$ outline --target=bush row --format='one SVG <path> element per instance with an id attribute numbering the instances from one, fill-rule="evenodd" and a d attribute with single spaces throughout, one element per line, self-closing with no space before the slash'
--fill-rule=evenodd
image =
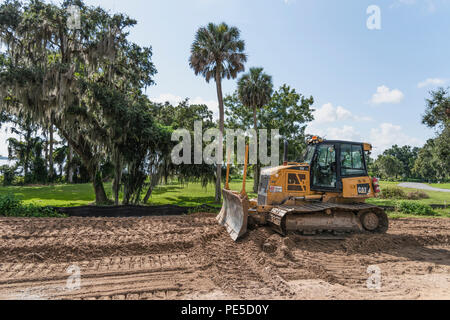
<path id="1" fill-rule="evenodd" d="M 403 200 L 401 199 L 408 200 L 415 200 L 428 199 L 430 198 L 428 194 L 423 191 L 419 191 L 419 190 L 406 193 L 403 189 L 396 187 L 386 187 L 382 189 L 381 195 L 380 195 L 382 199 L 392 199 Z"/>
<path id="2" fill-rule="evenodd" d="M 396 211 L 406 214 L 418 215 L 427 216 L 435 216 L 439 214 L 431 208 L 431 206 L 410 201 L 399 201 L 396 205 Z"/>
<path id="3" fill-rule="evenodd" d="M 5 195 L 0 195 L 0 216 L 7 217 L 52 217 L 57 218 L 64 217 L 66 216 L 57 212 L 53 209 L 48 207 L 42 207 L 31 204 L 25 204 L 14 195 L 12 194 L 7 194 Z"/>

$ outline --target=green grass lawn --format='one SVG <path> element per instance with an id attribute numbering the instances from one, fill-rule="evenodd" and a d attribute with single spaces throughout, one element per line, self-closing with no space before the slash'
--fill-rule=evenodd
<path id="1" fill-rule="evenodd" d="M 450 183 L 445 183 L 443 184 L 428 184 L 431 186 L 435 188 L 444 189 L 450 189 Z"/>
<path id="2" fill-rule="evenodd" d="M 204 188 L 199 184 L 194 183 L 187 184 L 183 186 L 175 182 L 166 186 L 160 186 L 155 189 L 149 204 L 154 205 L 158 205 L 171 204 L 181 206 L 193 207 L 205 204 L 217 207 L 221 207 L 221 205 L 215 203 L 214 195 L 215 189 L 215 185 L 211 184 Z M 242 187 L 242 181 L 234 181 L 230 183 L 230 189 L 236 191 L 241 191 Z M 246 191 L 251 198 L 256 196 L 256 194 L 252 193 L 253 185 L 253 181 L 247 181 L 246 187 Z"/>
<path id="3" fill-rule="evenodd" d="M 87 205 L 91 204 L 95 201 L 95 197 L 92 184 L 80 184 L 78 185 L 31 186 L 29 187 L 0 187 L 0 194 L 12 193 L 27 204 L 34 204 L 44 206 L 67 207 Z M 177 182 L 174 182 L 164 186 L 159 186 L 153 191 L 153 195 L 149 202 L 150 205 L 161 205 L 170 204 L 188 207 L 193 207 L 205 204 L 213 206 L 220 207 L 220 205 L 214 203 L 214 197 L 215 185 L 211 184 L 204 188 L 198 183 L 193 183 L 182 185 Z M 229 184 L 232 190 L 240 191 L 242 187 L 242 181 L 234 181 Z M 252 193 L 253 181 L 248 181 L 246 189 L 250 197 L 257 197 Z M 105 183 L 105 189 L 109 198 L 112 198 L 111 183 Z"/>
<path id="4" fill-rule="evenodd" d="M 0 194 L 13 193 L 26 204 L 35 204 L 41 206 L 69 207 L 73 206 L 88 205 L 93 203 L 95 199 L 92 184 L 81 184 L 79 185 L 30 186 L 28 187 L 0 187 Z M 194 207 L 205 204 L 219 208 L 221 205 L 214 203 L 214 185 L 210 184 L 207 188 L 203 188 L 199 183 L 193 183 L 182 185 L 177 182 L 173 182 L 163 186 L 159 186 L 154 190 L 153 195 L 149 202 L 150 205 L 161 205 L 170 204 L 188 207 Z M 450 205 L 450 194 L 442 192 L 424 191 L 431 197 L 427 199 L 417 201 L 424 204 L 445 204 Z M 397 200 L 387 199 L 371 199 L 367 202 L 377 205 L 386 206 L 395 206 Z M 230 188 L 236 191 L 240 191 L 242 187 L 242 181 L 235 180 L 230 183 Z M 253 181 L 247 181 L 247 192 L 252 199 L 257 195 L 252 193 Z M 450 209 L 437 210 L 440 217 L 450 217 Z M 396 182 L 381 182 L 381 187 L 394 187 L 399 184 Z M 112 198 L 111 183 L 106 183 L 105 188 L 109 197 Z M 411 215 L 404 215 L 396 213 L 391 213 L 392 217 L 411 217 Z M 401 188 L 408 192 L 414 191 L 415 189 Z"/>
<path id="5" fill-rule="evenodd" d="M 410 218 L 428 218 L 426 217 L 428 216 L 407 214 L 399 212 L 388 212 L 388 215 L 390 219 Z M 450 211 L 449 209 L 445 210 L 444 209 L 440 209 L 438 210 L 433 210 L 438 214 L 435 216 L 432 217 L 434 218 L 450 218 Z"/>
<path id="6" fill-rule="evenodd" d="M 10 187 L 0 187 L 0 194 L 4 194 L 11 193 L 15 195 L 20 199 L 24 201 L 25 204 L 30 204 L 32 203 L 37 205 L 46 206 L 67 207 L 78 206 L 91 204 L 95 199 L 95 197 L 92 184 L 81 184 L 77 185 L 64 185 L 44 186 Z M 105 186 L 109 190 L 111 189 L 109 184 Z M 109 197 L 113 192 L 109 192 Z"/>
<path id="7" fill-rule="evenodd" d="M 427 199 L 417 200 L 417 202 L 430 205 L 430 204 L 445 205 L 450 205 L 450 193 L 431 191 L 421 190 L 426 193 L 431 198 Z M 384 206 L 395 206 L 396 200 L 392 199 L 381 199 L 369 199 L 368 202 L 374 204 Z M 389 182 L 381 181 L 380 185 L 382 189 L 386 187 L 397 187 L 399 183 L 397 182 Z M 407 193 L 417 191 L 417 189 L 401 188 Z"/>
<path id="8" fill-rule="evenodd" d="M 424 192 L 430 197 L 429 199 L 415 200 L 407 200 L 411 201 L 429 205 L 433 204 L 442 205 L 449 205 L 449 208 L 445 209 L 440 209 L 433 210 L 438 213 L 438 217 L 450 218 L 450 193 L 421 190 Z M 385 199 L 377 198 L 375 199 L 370 199 L 366 202 L 373 204 L 381 206 L 395 206 L 398 200 L 392 199 Z M 389 213 L 390 218 L 403 218 L 407 217 L 411 218 L 423 218 L 423 216 L 418 216 L 407 214 L 400 213 L 396 212 Z M 382 181 L 380 184 L 381 188 L 390 187 L 397 187 L 400 182 L 393 182 Z M 417 191 L 417 189 L 401 188 L 407 193 Z"/>

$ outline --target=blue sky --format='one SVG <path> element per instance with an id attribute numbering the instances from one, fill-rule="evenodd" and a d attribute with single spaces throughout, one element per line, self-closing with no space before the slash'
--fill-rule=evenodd
<path id="1" fill-rule="evenodd" d="M 210 22 L 218 23 L 224 21 L 239 28 L 249 57 L 247 67 L 260 66 L 273 76 L 275 86 L 279 88 L 284 82 L 306 96 L 312 95 L 315 99 L 316 121 L 308 127 L 309 132 L 332 138 L 373 142 L 376 155 L 393 144 L 422 146 L 428 138 L 434 137 L 434 132 L 421 124 L 421 120 L 429 90 L 437 87 L 450 85 L 450 43 L 448 39 L 450 28 L 450 0 L 316 1 L 286 0 L 192 0 L 188 1 L 152 0 L 85 0 L 88 4 L 99 5 L 113 12 L 124 12 L 138 20 L 138 25 L 131 30 L 130 39 L 144 46 L 152 46 L 157 70 L 156 85 L 150 88 L 147 93 L 155 101 L 168 100 L 172 102 L 189 97 L 192 103 L 206 103 L 213 111 L 217 109 L 216 89 L 214 83 L 207 84 L 203 78 L 195 76 L 188 64 L 190 47 L 197 28 Z M 369 17 L 366 11 L 370 5 L 377 5 L 381 10 L 381 30 L 368 30 L 366 22 Z M 236 80 L 224 81 L 224 93 L 231 93 L 235 90 Z M 0 154 L 6 155 L 4 127 L 0 139 L 1 143 Z"/>

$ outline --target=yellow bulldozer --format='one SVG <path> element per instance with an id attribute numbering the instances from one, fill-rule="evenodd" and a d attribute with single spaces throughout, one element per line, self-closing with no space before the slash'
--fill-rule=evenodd
<path id="1" fill-rule="evenodd" d="M 389 220 L 383 209 L 366 203 L 366 199 L 375 197 L 380 191 L 378 179 L 369 177 L 366 160 L 372 149 L 371 144 L 342 141 L 329 141 L 316 137 L 310 137 L 307 142 L 308 146 L 301 162 L 287 162 L 287 144 L 285 147 L 284 164 L 278 167 L 262 169 L 257 199 L 249 199 L 245 191 L 248 161 L 248 145 L 246 152 L 242 192 L 233 192 L 229 188 L 230 158 L 228 161 L 226 183 L 223 193 L 223 207 L 217 218 L 218 222 L 225 227 L 234 241 L 245 235 L 249 225 L 258 226 L 269 225 L 277 232 L 283 235 L 293 232 L 309 236 L 340 236 L 352 233 L 386 233 L 389 227 Z"/>

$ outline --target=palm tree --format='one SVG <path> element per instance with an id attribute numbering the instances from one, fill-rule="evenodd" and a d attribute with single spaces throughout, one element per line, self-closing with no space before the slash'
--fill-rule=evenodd
<path id="1" fill-rule="evenodd" d="M 263 72 L 263 68 L 251 68 L 249 72 L 241 77 L 238 82 L 238 93 L 241 103 L 245 106 L 253 109 L 254 128 L 256 132 L 258 131 L 257 116 L 257 110 L 265 105 L 270 101 L 273 91 L 272 77 Z M 254 192 L 257 193 L 259 184 L 259 164 L 257 164 L 254 169 Z"/>
<path id="2" fill-rule="evenodd" d="M 247 60 L 247 56 L 244 52 L 245 48 L 245 42 L 240 39 L 240 31 L 235 27 L 230 27 L 224 23 L 218 24 L 210 23 L 205 27 L 199 28 L 197 32 L 191 48 L 190 67 L 194 70 L 196 75 L 202 75 L 209 84 L 210 79 L 214 79 L 216 83 L 219 106 L 219 128 L 220 132 L 219 143 L 219 159 L 223 159 L 224 108 L 223 103 L 222 85 L 221 81 L 225 78 L 230 79 L 235 79 L 238 73 L 245 70 L 244 64 Z M 217 202 L 221 202 L 221 188 L 222 160 L 217 165 L 215 198 Z"/>

